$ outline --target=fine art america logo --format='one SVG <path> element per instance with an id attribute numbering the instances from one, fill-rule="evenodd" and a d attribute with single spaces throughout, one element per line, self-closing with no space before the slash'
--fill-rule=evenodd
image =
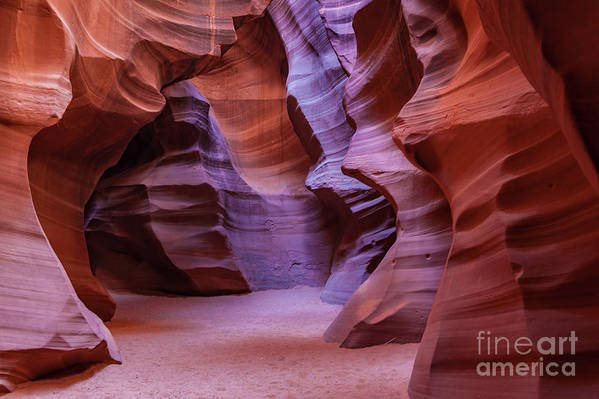
<path id="1" fill-rule="evenodd" d="M 516 362 L 484 361 L 478 363 L 476 369 L 478 376 L 575 376 L 575 362 L 545 362 L 543 356 L 567 355 L 575 355 L 577 339 L 575 331 L 571 331 L 569 336 L 561 337 L 542 337 L 535 341 L 527 337 L 520 337 L 512 341 L 506 337 L 500 336 L 493 336 L 490 331 L 479 331 L 476 339 L 478 343 L 478 355 L 486 357 L 500 357 L 519 355 L 528 358 L 534 357 L 533 350 L 539 356 L 534 362 Z"/>

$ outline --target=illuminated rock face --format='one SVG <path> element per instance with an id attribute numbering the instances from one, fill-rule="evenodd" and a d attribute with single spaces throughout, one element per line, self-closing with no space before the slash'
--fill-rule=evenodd
<path id="1" fill-rule="evenodd" d="M 211 66 L 221 53 L 221 47 L 235 41 L 233 17 L 261 13 L 266 4 L 248 1 L 230 2 L 211 7 L 190 1 L 178 2 L 176 8 L 169 2 L 153 2 L 151 6 L 119 1 L 78 2 L 67 0 L 32 0 L 1 6 L 0 85 L 3 97 L 0 107 L 0 145 L 2 149 L 0 183 L 5 200 L 0 215 L 0 246 L 3 252 L 0 262 L 0 390 L 11 390 L 15 384 L 74 364 L 95 361 L 118 361 L 120 356 L 112 338 L 98 316 L 108 320 L 114 312 L 114 301 L 91 273 L 83 231 L 83 209 L 103 171 L 117 161 L 130 140 L 140 127 L 153 120 L 165 105 L 161 88 L 175 80 L 202 72 Z"/>
<path id="2" fill-rule="evenodd" d="M 279 23 L 284 41 L 269 17 L 247 22 L 237 29 L 238 39 L 213 69 L 192 79 L 195 89 L 188 84 L 171 90 L 178 93 L 167 104 L 167 111 L 140 132 L 117 166 L 106 173 L 88 206 L 87 239 L 96 273 L 114 288 L 199 294 L 213 292 L 233 292 L 227 280 L 208 279 L 208 272 L 221 273 L 224 269 L 209 269 L 219 261 L 225 261 L 224 268 L 240 270 L 252 290 L 291 287 L 297 285 L 325 285 L 323 300 L 344 303 L 375 267 L 390 244 L 395 232 L 391 206 L 378 192 L 342 173 L 341 164 L 354 131 L 346 119 L 342 104 L 343 84 L 347 79 L 326 36 L 315 2 L 306 14 L 318 35 L 289 29 L 283 22 Z M 285 55 L 285 36 L 295 32 L 301 35 L 288 38 L 289 42 L 305 43 L 297 51 L 321 43 L 312 53 Z M 311 79 L 301 81 L 307 57 L 312 57 L 315 70 L 309 70 Z M 210 219 L 215 221 L 210 227 L 212 234 L 200 233 Z M 319 65 L 319 55 L 330 60 L 330 66 Z M 198 274 L 190 286 L 191 270 Z M 216 254 L 209 259 L 202 258 L 212 252 Z M 192 215 L 194 205 L 200 213 Z M 199 90 L 208 100 L 200 99 Z"/>
<path id="3" fill-rule="evenodd" d="M 140 131 L 116 166 L 106 172 L 88 205 L 86 235 L 94 268 L 99 277 L 114 289 L 127 289 L 141 292 L 158 291 L 200 295 L 242 292 L 251 289 L 287 288 L 297 285 L 323 285 L 329 273 L 329 264 L 334 243 L 331 226 L 318 200 L 300 184 L 297 193 L 288 190 L 289 186 L 279 192 L 260 192 L 246 183 L 232 163 L 230 151 L 207 101 L 188 80 L 171 86 L 164 91 L 167 101 L 166 109 L 158 119 Z"/>
<path id="4" fill-rule="evenodd" d="M 135 2 L 104 1 L 83 5 L 70 1 L 49 1 L 47 6 L 39 5 L 53 13 L 69 33 L 73 54 L 66 63 L 72 92 L 72 99 L 66 108 L 60 122 L 38 132 L 32 141 L 28 157 L 28 172 L 33 202 L 41 225 L 54 251 L 63 264 L 79 297 L 89 308 L 103 319 L 109 319 L 114 310 L 114 303 L 102 286 L 93 277 L 90 270 L 83 232 L 83 209 L 99 178 L 106 168 L 117 162 L 126 145 L 139 129 L 158 115 L 164 105 L 164 98 L 160 91 L 162 87 L 178 79 L 208 70 L 217 60 L 222 47 L 235 41 L 233 17 L 250 13 L 260 14 L 265 4 L 259 7 L 249 2 L 229 3 L 225 6 L 212 9 L 207 5 L 198 5 L 190 1 L 180 3 L 179 8 L 173 8 L 166 2 L 156 2 L 146 8 Z M 108 28 L 96 21 L 106 21 Z"/>
<path id="5" fill-rule="evenodd" d="M 295 131 L 287 113 L 285 93 L 286 57 L 281 40 L 270 19 L 266 17 L 245 23 L 238 30 L 238 40 L 222 58 L 220 63 L 208 73 L 195 77 L 192 82 L 210 103 L 219 126 L 225 148 L 230 157 L 231 171 L 237 179 L 228 186 L 222 188 L 228 192 L 224 206 L 227 215 L 228 233 L 234 257 L 252 289 L 286 288 L 300 284 L 323 286 L 328 277 L 335 244 L 336 215 L 325 208 L 315 195 L 307 189 L 305 183 L 310 167 L 310 160 Z"/>
<path id="6" fill-rule="evenodd" d="M 599 164 L 599 139 L 596 133 L 596 128 L 599 123 L 599 114 L 597 110 L 599 106 L 599 81 L 596 77 L 596 71 L 599 66 L 599 58 L 594 51 L 585 51 L 588 42 L 597 40 L 597 26 L 595 22 L 599 16 L 599 7 L 592 1 L 581 1 L 571 5 L 556 0 L 546 1 L 517 0 L 505 4 L 499 0 L 486 1 L 477 0 L 478 11 L 486 33 L 495 44 L 510 53 L 530 83 L 551 107 L 553 115 L 569 145 L 574 156 L 585 176 L 593 188 L 599 192 L 599 176 L 597 172 Z"/>
<path id="7" fill-rule="evenodd" d="M 282 39 L 287 56 L 288 74 L 286 81 L 287 111 L 297 135 L 301 140 L 312 162 L 312 166 L 304 184 L 328 207 L 336 213 L 338 222 L 337 242 L 331 265 L 331 274 L 323 291 L 322 300 L 334 303 L 345 303 L 371 271 L 375 269 L 395 238 L 393 210 L 390 204 L 379 192 L 342 172 L 342 163 L 347 153 L 354 130 L 344 110 L 343 97 L 348 79 L 334 48 L 329 41 L 323 20 L 319 14 L 320 5 L 317 1 L 291 2 L 275 0 L 271 2 L 267 10 Z"/>
<path id="8" fill-rule="evenodd" d="M 177 1 L 158 0 L 146 5 L 132 1 L 29 0 L 0 7 L 0 87 L 4 96 L 0 104 L 0 192 L 4 201 L 0 213 L 0 391 L 10 391 L 16 384 L 77 363 L 120 360 L 117 347 L 101 320 L 111 319 L 116 307 L 106 288 L 206 296 L 303 285 L 323 286 L 322 300 L 346 304 L 324 337 L 347 347 L 422 340 L 410 386 L 411 398 L 545 398 L 590 397 L 598 392 L 599 308 L 599 215 L 598 58 L 590 48 L 598 36 L 599 5 L 595 2 L 464 0 Z M 545 362 L 577 361 L 576 388 L 564 377 L 483 378 L 476 375 L 479 331 L 510 339 L 569 336 L 573 330 L 579 338 L 574 359 L 565 355 L 545 356 Z M 501 359 L 516 363 L 522 359 L 513 352 Z"/>
<path id="9" fill-rule="evenodd" d="M 412 162 L 431 174 L 439 183 L 448 199 L 452 214 L 453 244 L 416 361 L 410 385 L 411 398 L 465 398 L 479 393 L 486 397 L 558 398 L 567 396 L 590 397 L 598 391 L 597 337 L 599 306 L 597 285 L 599 253 L 593 244 L 599 240 L 599 197 L 581 167 L 576 148 L 569 146 L 561 115 L 555 113 L 535 90 L 523 72 L 529 74 L 533 83 L 539 83 L 534 70 L 521 69 L 515 59 L 489 39 L 486 30 L 498 35 L 496 28 L 485 25 L 502 6 L 493 9 L 487 2 L 480 2 L 484 17 L 481 21 L 476 3 L 463 1 L 442 5 L 434 1 L 403 1 L 405 17 L 413 38 L 413 46 L 424 66 L 424 74 L 417 91 L 400 112 L 394 123 L 394 138 Z M 476 374 L 476 366 L 485 356 L 478 355 L 477 342 L 478 331 L 490 331 L 493 336 L 503 336 L 513 342 L 519 337 L 531 338 L 569 336 L 573 330 L 580 339 L 574 355 L 544 355 L 544 362 L 576 362 L 576 388 L 562 377 L 532 375 L 511 377 L 508 387 L 503 378 L 482 378 Z M 517 363 L 538 361 L 541 354 L 535 352 L 528 357 L 504 350 L 499 355 L 485 360 Z M 531 64 L 512 48 L 520 62 Z M 533 11 L 532 18 L 544 18 Z M 529 29 L 526 24 L 517 27 Z"/>
<path id="10" fill-rule="evenodd" d="M 410 45 L 407 27 L 402 19 L 398 1 L 377 0 L 366 3 L 353 17 L 357 54 L 344 96 L 348 116 L 354 121 L 357 129 L 343 163 L 344 171 L 378 190 L 389 199 L 395 210 L 398 229 L 397 239 L 367 282 L 360 287 L 325 334 L 327 341 L 341 342 L 344 347 L 360 347 L 392 342 L 403 343 L 420 341 L 442 272 L 451 241 L 451 225 L 448 205 L 438 186 L 432 179 L 409 162 L 392 140 L 393 122 L 396 115 L 414 93 L 422 73 L 422 69 Z"/>

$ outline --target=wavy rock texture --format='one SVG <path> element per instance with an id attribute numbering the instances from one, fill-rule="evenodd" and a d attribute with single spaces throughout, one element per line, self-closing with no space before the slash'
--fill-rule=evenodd
<path id="1" fill-rule="evenodd" d="M 261 13 L 266 4 L 246 2 L 201 5 L 194 2 L 153 2 L 151 6 L 143 6 L 135 2 L 101 1 L 86 4 L 65 0 L 31 1 L 0 7 L 3 34 L 1 83 L 4 95 L 0 108 L 2 159 L 3 166 L 0 179 L 7 200 L 1 210 L 2 284 L 0 306 L 0 388 L 8 391 L 17 383 L 77 363 L 120 358 L 107 329 L 87 307 L 106 320 L 114 311 L 114 302 L 90 272 L 83 232 L 83 208 L 103 170 L 116 161 L 135 132 L 159 113 L 165 102 L 159 90 L 167 83 L 206 70 L 220 52 L 220 46 L 232 43 L 235 38 L 232 16 Z"/>
<path id="2" fill-rule="evenodd" d="M 448 204 L 436 183 L 428 176 L 410 163 L 392 140 L 393 119 L 414 93 L 422 73 L 421 67 L 411 46 L 408 32 L 398 2 L 391 0 L 374 0 L 363 5 L 353 18 L 357 47 L 357 59 L 346 87 L 345 100 L 347 111 L 357 128 L 343 164 L 345 172 L 376 188 L 390 200 L 397 214 L 398 237 L 374 273 L 357 291 L 325 334 L 326 340 L 342 342 L 344 347 L 359 347 L 394 342 L 420 342 L 441 276 L 451 240 L 451 225 Z"/>
<path id="3" fill-rule="evenodd" d="M 599 254 L 594 246 L 599 237 L 599 199 L 577 163 L 551 110 L 528 82 L 513 58 L 490 42 L 481 25 L 476 7 L 469 1 L 444 4 L 433 1 L 412 0 L 403 3 L 406 20 L 414 38 L 414 47 L 424 65 L 424 76 L 416 93 L 400 112 L 394 127 L 394 137 L 412 161 L 432 174 L 446 194 L 452 211 L 453 245 L 416 361 L 410 385 L 410 397 L 415 398 L 467 398 L 482 395 L 491 398 L 562 398 L 567 396 L 590 397 L 598 391 L 597 341 L 597 285 Z M 476 375 L 476 366 L 481 358 L 477 353 L 476 337 L 479 331 L 491 331 L 493 335 L 508 337 L 513 343 L 517 337 L 568 336 L 573 329 L 581 339 L 576 349 L 576 388 L 564 377 L 535 376 L 506 378 L 482 378 Z M 526 358 L 511 352 L 500 360 L 514 362 L 539 360 L 533 356 Z M 569 355 L 549 355 L 543 361 L 568 361 Z"/>
<path id="4" fill-rule="evenodd" d="M 293 286 L 298 284 L 323 285 L 328 277 L 334 247 L 335 219 L 324 208 L 316 196 L 304 187 L 310 161 L 295 132 L 287 113 L 285 84 L 286 66 L 285 52 L 280 39 L 270 19 L 264 18 L 246 23 L 238 29 L 239 39 L 222 58 L 222 62 L 209 73 L 194 78 L 193 83 L 210 102 L 235 168 L 243 180 L 226 189 L 231 192 L 224 203 L 231 224 L 228 232 L 234 255 L 251 289 L 280 288 Z"/>
<path id="5" fill-rule="evenodd" d="M 146 128 L 159 131 L 143 133 L 116 169 L 108 172 L 89 208 L 91 223 L 87 233 L 94 268 L 100 274 L 110 271 L 109 285 L 114 288 L 192 293 L 206 291 L 208 287 L 196 290 L 176 271 L 194 268 L 188 263 L 211 265 L 215 260 L 203 260 L 199 253 L 206 250 L 207 237 L 193 234 L 200 228 L 201 214 L 194 225 L 190 220 L 187 235 L 175 224 L 177 190 L 187 187 L 187 207 L 194 202 L 211 201 L 213 208 L 203 207 L 204 217 L 216 217 L 225 232 L 219 234 L 221 245 L 233 252 L 222 256 L 242 270 L 252 289 L 279 288 L 301 284 L 320 285 L 328 281 L 322 296 L 326 301 L 344 303 L 376 266 L 394 235 L 390 206 L 380 194 L 354 179 L 341 174 L 341 163 L 353 132 L 344 115 L 342 95 L 346 77 L 326 36 L 316 3 L 298 18 L 311 21 L 297 35 L 287 28 L 281 29 L 283 41 L 268 18 L 247 22 L 239 28 L 239 40 L 230 48 L 216 69 L 193 80 L 211 102 L 226 140 L 221 151 L 231 155 L 223 165 L 229 186 L 215 181 L 207 182 L 209 193 L 202 191 L 203 177 L 187 180 L 177 178 L 180 167 L 205 169 L 200 159 L 188 151 L 197 151 L 197 142 L 190 141 L 186 157 L 179 149 L 139 154 L 141 146 L 157 147 L 141 137 L 183 135 L 166 116 Z M 285 53 L 284 41 L 303 43 Z M 314 63 L 308 80 L 305 75 L 308 58 Z M 161 226 L 160 217 L 173 220 L 170 227 Z M 170 248 L 171 242 L 186 249 L 183 258 L 180 248 Z M 199 274 L 192 285 L 203 285 Z M 168 199 L 166 210 L 157 202 Z M 327 207 L 305 188 L 306 184 Z M 122 262 L 130 265 L 125 271 L 121 266 Z M 141 165 L 133 162 L 136 157 L 141 159 Z"/>
<path id="6" fill-rule="evenodd" d="M 12 390 L 16 384 L 79 363 L 120 360 L 116 345 L 101 321 L 111 318 L 116 305 L 89 265 L 109 287 L 151 293 L 162 291 L 200 295 L 305 285 L 324 286 L 323 300 L 348 303 L 325 335 L 347 347 L 422 340 L 409 389 L 411 398 L 591 398 L 599 392 L 599 301 L 599 220 L 598 59 L 592 48 L 597 39 L 598 6 L 594 1 L 474 0 L 309 0 L 292 2 L 259 0 L 213 1 L 25 0 L 4 2 L 0 8 L 0 149 L 0 193 L 0 392 Z M 482 378 L 476 375 L 478 331 L 509 338 L 578 335 L 576 355 L 545 356 L 544 362 L 576 361 L 576 378 L 543 376 Z M 510 353 L 500 361 L 538 361 Z"/>
<path id="7" fill-rule="evenodd" d="M 249 289 L 232 255 L 225 227 L 229 222 L 224 208 L 225 182 L 235 179 L 229 176 L 224 181 L 225 172 L 234 173 L 214 119 L 209 116 L 209 105 L 189 82 L 173 84 L 163 91 L 167 101 L 165 109 L 155 121 L 141 129 L 129 145 L 118 164 L 105 172 L 86 208 L 86 237 L 92 268 L 103 283 L 115 290 L 128 290 L 143 293 L 166 292 L 191 295 L 209 295 L 247 292 Z"/>
<path id="8" fill-rule="evenodd" d="M 599 82 L 596 78 L 596 72 L 599 67 L 599 59 L 594 52 L 587 50 L 588 43 L 596 43 L 599 38 L 599 27 L 596 22 L 599 17 L 599 9 L 595 2 L 589 1 L 564 2 L 555 0 L 542 2 L 527 0 L 504 2 L 498 0 L 488 1 L 476 0 L 485 31 L 493 41 L 503 49 L 510 52 L 531 84 L 548 103 L 582 170 L 593 187 L 599 192 L 599 140 L 596 130 L 599 123 Z"/>
<path id="9" fill-rule="evenodd" d="M 56 122 L 62 115 L 71 98 L 71 86 L 68 79 L 68 69 L 74 53 L 74 46 L 55 13 L 44 4 L 28 3 L 19 10 L 8 5 L 0 8 L 3 44 L 0 50 L 2 59 L 0 81 L 3 98 L 0 107 L 0 147 L 2 151 L 0 175 L 0 185 L 3 195 L 3 205 L 0 210 L 0 282 L 0 392 L 11 391 L 16 384 L 71 364 L 84 361 L 119 359 L 119 355 L 112 338 L 99 319 L 80 302 L 60 262 L 49 245 L 43 230 L 39 224 L 31 197 L 27 172 L 27 153 L 32 137 L 41 129 Z M 43 42 L 29 34 L 32 25 L 45 34 Z"/>
<path id="10" fill-rule="evenodd" d="M 347 120 L 343 105 L 343 94 L 347 77 L 328 39 L 324 23 L 319 14 L 319 5 L 317 1 L 298 2 L 292 3 L 274 0 L 267 9 L 285 45 L 289 70 L 286 83 L 287 89 L 287 108 L 296 133 L 300 138 L 313 163 L 306 180 L 306 186 L 318 196 L 328 207 L 336 211 L 339 224 L 338 242 L 332 262 L 331 273 L 322 295 L 324 301 L 334 303 L 345 303 L 358 287 L 376 267 L 396 236 L 393 221 L 393 211 L 387 200 L 376 191 L 362 183 L 342 173 L 341 164 L 347 152 L 354 130 Z"/>
<path id="11" fill-rule="evenodd" d="M 337 54 L 339 61 L 348 75 L 351 75 L 356 59 L 356 39 L 352 25 L 354 16 L 358 10 L 368 3 L 368 1 L 362 0 L 319 0 L 321 6 L 319 12 L 324 21 L 328 37 L 331 44 Z"/>
<path id="12" fill-rule="evenodd" d="M 207 70 L 216 61 L 221 45 L 229 45 L 236 39 L 232 17 L 248 8 L 255 9 L 248 3 L 217 8 L 183 1 L 177 9 L 166 2 L 155 2 L 151 6 L 115 1 L 101 1 L 79 8 L 74 2 L 57 0 L 49 2 L 77 42 L 77 54 L 70 72 L 74 97 L 60 122 L 39 133 L 33 141 L 29 153 L 29 177 L 31 181 L 32 195 L 39 219 L 57 256 L 61 259 L 79 296 L 89 308 L 104 319 L 109 319 L 114 311 L 114 303 L 104 289 L 90 273 L 88 256 L 83 233 L 83 208 L 100 176 L 107 167 L 115 163 L 131 138 L 141 127 L 155 118 L 165 104 L 160 88 L 176 79 Z M 108 29 L 97 20 L 113 21 L 114 28 Z"/>

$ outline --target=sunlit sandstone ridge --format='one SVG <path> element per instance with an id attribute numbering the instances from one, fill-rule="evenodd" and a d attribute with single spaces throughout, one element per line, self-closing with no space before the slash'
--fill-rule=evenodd
<path id="1" fill-rule="evenodd" d="M 599 177 L 599 120 L 599 58 L 593 48 L 599 39 L 599 3 L 591 0 L 300 0 L 135 1 L 131 0 L 26 0 L 0 4 L 0 194 L 4 200 L 0 213 L 0 392 L 13 390 L 15 385 L 77 364 L 122 361 L 118 349 L 105 323 L 118 305 L 106 289 L 146 295 L 218 295 L 308 285 L 322 288 L 321 300 L 344 305 L 323 338 L 349 348 L 420 341 L 409 388 L 410 398 L 589 398 L 599 393 Z M 482 330 L 507 338 L 578 335 L 576 377 L 525 376 L 486 378 L 476 375 L 478 333 Z M 570 355 L 554 355 L 545 361 L 568 361 Z M 518 362 L 518 356 L 511 352 L 502 360 Z"/>

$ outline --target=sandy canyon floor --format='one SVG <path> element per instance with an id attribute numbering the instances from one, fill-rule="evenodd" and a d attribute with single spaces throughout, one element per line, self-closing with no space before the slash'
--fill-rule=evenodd
<path id="1" fill-rule="evenodd" d="M 293 289 L 258 292 L 243 296 L 175 298 L 114 294 L 118 308 L 114 319 L 108 324 L 122 353 L 123 365 L 94 365 L 79 373 L 51 377 L 21 385 L 13 393 L 6 395 L 6 399 L 29 398 L 75 398 L 79 399 L 138 398 L 183 398 L 187 399 L 240 398 L 388 398 L 398 399 L 407 398 L 407 385 L 417 348 L 417 344 L 403 345 L 393 344 L 356 350 L 343 349 L 323 341 L 321 335 L 341 308 L 319 302 L 320 289 L 303 287 Z"/>

